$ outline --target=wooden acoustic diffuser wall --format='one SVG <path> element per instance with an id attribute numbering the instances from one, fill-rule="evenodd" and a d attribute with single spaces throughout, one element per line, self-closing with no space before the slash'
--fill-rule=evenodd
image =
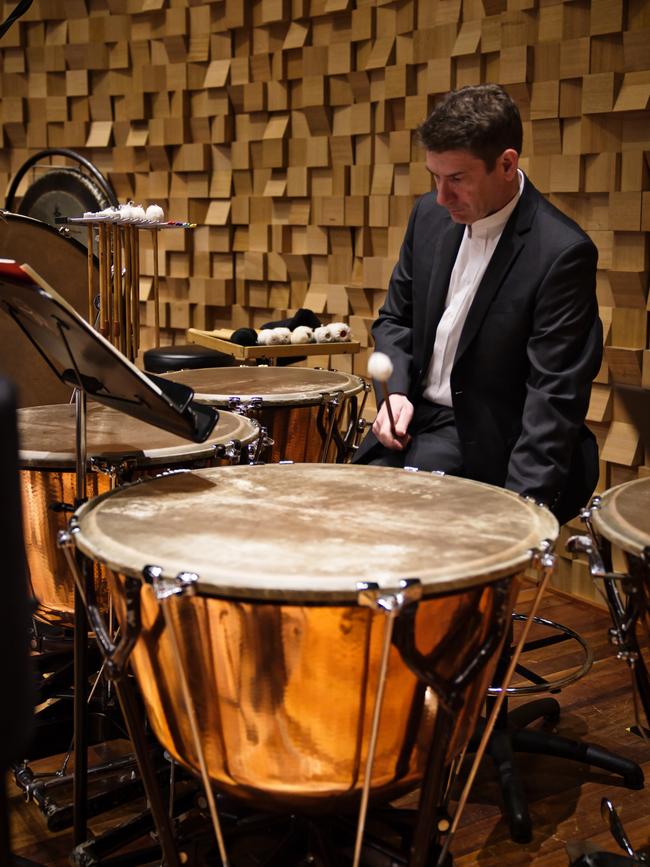
<path id="1" fill-rule="evenodd" d="M 525 123 L 523 167 L 540 190 L 584 227 L 599 248 L 599 298 L 606 337 L 606 360 L 595 387 L 589 417 L 602 448 L 602 489 L 650 471 L 650 355 L 647 329 L 650 117 L 650 2 L 642 0 L 216 0 L 39 0 L 0 42 L 1 79 L 0 183 L 5 184 L 30 153 L 45 147 L 64 146 L 80 150 L 111 178 L 121 201 L 159 202 L 170 218 L 198 223 L 194 232 L 162 233 L 160 254 L 162 321 L 166 343 L 183 338 L 185 328 L 254 327 L 306 305 L 326 320 L 348 320 L 355 336 L 367 348 L 369 327 L 381 303 L 412 203 L 432 186 L 412 131 L 430 111 L 437 95 L 453 87 L 489 81 L 503 83 L 519 102 Z M 143 323 L 153 326 L 152 251 L 143 232 L 140 293 Z M 557 578 L 561 587 L 590 594 L 584 562 L 566 559 Z M 366 351 L 337 361 L 338 366 L 365 374 Z M 144 328 L 143 346 L 152 345 L 152 329 Z"/>

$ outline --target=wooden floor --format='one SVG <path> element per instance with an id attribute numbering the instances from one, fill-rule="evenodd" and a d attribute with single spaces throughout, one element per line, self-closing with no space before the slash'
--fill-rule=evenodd
<path id="1" fill-rule="evenodd" d="M 542 867 L 563 867 L 569 863 L 566 845 L 587 842 L 613 852 L 618 851 L 600 816 L 600 798 L 608 796 L 617 808 L 634 847 L 650 850 L 650 745 L 627 730 L 635 722 L 629 675 L 623 663 L 615 659 L 606 633 L 610 622 L 607 613 L 588 605 L 550 592 L 542 604 L 542 615 L 572 627 L 588 641 L 594 653 L 594 665 L 588 676 L 566 688 L 559 697 L 563 712 L 555 731 L 568 737 L 588 740 L 639 763 L 649 782 L 648 787 L 640 791 L 627 790 L 618 778 L 573 762 L 524 754 L 519 755 L 519 765 L 525 780 L 534 827 L 533 841 L 525 846 L 513 843 L 509 838 L 508 828 L 501 816 L 499 792 L 488 760 L 484 760 L 452 848 L 455 867 L 501 867 L 532 864 Z M 33 805 L 26 805 L 12 782 L 9 788 L 14 853 L 48 867 L 69 864 L 68 857 L 71 847 L 71 831 L 48 834 L 43 818 Z M 573 642 L 530 654 L 525 662 L 548 678 L 571 669 L 577 656 Z M 123 810 L 91 825 L 98 832 L 125 816 Z M 521 610 L 525 610 L 527 592 Z"/>

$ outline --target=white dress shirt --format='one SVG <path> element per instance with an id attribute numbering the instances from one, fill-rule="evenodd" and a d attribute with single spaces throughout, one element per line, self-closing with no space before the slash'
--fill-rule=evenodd
<path id="1" fill-rule="evenodd" d="M 443 314 L 438 325 L 430 365 L 424 384 L 423 396 L 431 402 L 451 407 L 453 405 L 450 387 L 450 375 L 464 323 L 481 281 L 507 222 L 517 204 L 523 190 L 524 178 L 522 171 L 518 169 L 519 191 L 502 209 L 484 218 L 466 226 L 451 276 Z"/>

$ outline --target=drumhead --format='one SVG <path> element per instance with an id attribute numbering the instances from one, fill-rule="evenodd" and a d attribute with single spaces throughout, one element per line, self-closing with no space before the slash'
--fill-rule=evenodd
<path id="1" fill-rule="evenodd" d="M 230 398 L 235 397 L 246 403 L 253 397 L 261 397 L 265 405 L 285 406 L 304 405 L 317 405 L 321 403 L 323 394 L 341 392 L 346 395 L 356 394 L 363 389 L 363 380 L 358 376 L 331 370 L 294 367 L 241 366 L 226 368 L 208 368 L 182 371 L 161 375 L 164 378 L 190 386 L 195 391 L 195 401 L 215 406 L 227 406 Z"/>
<path id="2" fill-rule="evenodd" d="M 79 532 L 74 534 L 76 544 L 86 554 L 117 571 L 137 577 L 148 564 L 161 567 L 166 578 L 188 571 L 198 574 L 197 590 L 205 595 L 283 601 L 333 603 L 356 599 L 358 582 L 375 582 L 390 589 L 406 578 L 420 578 L 426 596 L 483 584 L 527 567 L 531 548 L 558 535 L 558 523 L 548 510 L 505 490 L 459 478 L 380 467 L 319 464 L 277 464 L 192 471 L 140 483 L 97 498 L 78 510 Z"/>
<path id="3" fill-rule="evenodd" d="M 601 507 L 593 511 L 593 523 L 597 532 L 626 552 L 638 556 L 642 554 L 644 549 L 650 545 L 650 476 L 624 483 L 605 492 L 601 498 Z"/>
<path id="4" fill-rule="evenodd" d="M 163 463 L 169 465 L 191 458 L 209 457 L 213 454 L 215 445 L 222 445 L 235 440 L 247 445 L 257 437 L 257 426 L 244 416 L 221 410 L 218 421 L 210 438 L 204 443 L 194 443 L 105 406 L 89 402 L 87 408 L 87 453 L 89 458 L 113 460 L 134 459 L 138 465 Z M 17 414 L 20 447 L 19 461 L 22 468 L 43 468 L 54 467 L 75 469 L 76 408 L 68 403 L 19 409 Z"/>

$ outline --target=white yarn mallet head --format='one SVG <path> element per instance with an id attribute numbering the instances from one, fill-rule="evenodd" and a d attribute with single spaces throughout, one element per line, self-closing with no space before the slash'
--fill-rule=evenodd
<path id="1" fill-rule="evenodd" d="M 368 376 L 375 380 L 383 383 L 388 381 L 393 372 L 393 365 L 389 356 L 381 352 L 373 352 L 369 357 L 367 365 Z"/>
<path id="2" fill-rule="evenodd" d="M 131 208 L 131 221 L 135 222 L 146 221 L 146 214 L 145 210 L 142 205 L 133 205 Z"/>
<path id="3" fill-rule="evenodd" d="M 329 325 L 317 327 L 314 331 L 314 336 L 317 343 L 328 343 L 333 341 L 333 336 Z"/>
<path id="4" fill-rule="evenodd" d="M 301 344 L 314 342 L 313 329 L 307 326 L 297 326 L 291 333 L 291 344 Z"/>
<path id="5" fill-rule="evenodd" d="M 386 354 L 379 352 L 373 352 L 368 359 L 367 369 L 368 375 L 373 379 L 381 383 L 392 434 L 395 439 L 401 439 L 396 431 L 392 409 L 389 398 L 387 382 L 393 372 L 393 365 L 391 359 Z"/>
<path id="6" fill-rule="evenodd" d="M 162 207 L 156 204 L 152 204 L 147 207 L 146 212 L 146 219 L 150 222 L 164 222 L 164 212 Z"/>
<path id="7" fill-rule="evenodd" d="M 271 329 L 272 333 L 270 341 L 271 345 L 283 345 L 290 344 L 291 340 L 291 332 L 289 328 L 283 327 L 276 327 Z"/>
<path id="8" fill-rule="evenodd" d="M 271 341 L 272 329 L 261 329 L 257 335 L 257 343 L 260 345 L 270 345 Z"/>
<path id="9" fill-rule="evenodd" d="M 343 322 L 336 322 L 329 325 L 330 331 L 333 337 L 333 342 L 349 342 L 351 339 L 351 330 L 349 325 Z"/>

